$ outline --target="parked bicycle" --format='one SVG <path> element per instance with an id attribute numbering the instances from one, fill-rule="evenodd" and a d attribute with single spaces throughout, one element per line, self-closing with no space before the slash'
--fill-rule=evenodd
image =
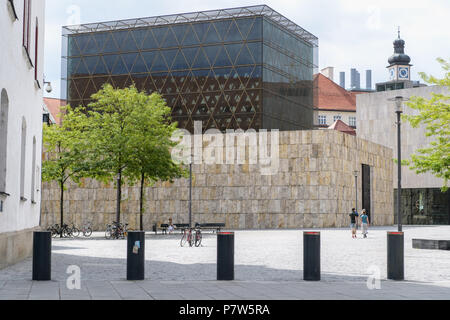
<path id="1" fill-rule="evenodd" d="M 89 237 L 91 236 L 93 231 L 92 228 L 92 222 L 87 222 L 82 226 L 80 231 L 82 232 L 84 237 Z"/>
<path id="2" fill-rule="evenodd" d="M 105 236 L 106 239 L 124 239 L 126 238 L 129 231 L 132 231 L 132 229 L 128 229 L 128 223 L 123 224 L 114 221 L 112 224 L 108 224 L 106 227 Z"/>
<path id="3" fill-rule="evenodd" d="M 58 223 L 48 227 L 47 230 L 51 232 L 53 238 L 56 238 L 57 236 L 61 236 L 65 238 L 72 237 L 76 237 L 79 235 L 79 231 L 73 223 L 70 227 L 68 224 L 64 224 L 61 228 Z"/>
<path id="4" fill-rule="evenodd" d="M 180 243 L 181 247 L 184 247 L 187 243 L 191 247 L 195 245 L 195 247 L 200 247 L 202 239 L 202 234 L 200 229 L 198 228 L 188 228 L 183 230 L 183 234 Z"/>

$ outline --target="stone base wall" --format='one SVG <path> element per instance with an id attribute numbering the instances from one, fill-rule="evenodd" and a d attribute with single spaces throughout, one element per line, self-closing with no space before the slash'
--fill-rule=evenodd
<path id="1" fill-rule="evenodd" d="M 262 175 L 260 164 L 218 164 L 193 164 L 193 193 L 192 210 L 194 223 L 225 222 L 228 229 L 257 229 L 346 227 L 350 224 L 348 215 L 355 206 L 355 180 L 353 172 L 357 170 L 361 173 L 358 182 L 358 206 L 361 210 L 362 196 L 361 165 L 366 164 L 372 167 L 371 209 L 374 225 L 392 225 L 394 221 L 393 210 L 393 184 L 392 180 L 393 154 L 391 149 L 332 130 L 317 130 L 313 131 L 279 132 L 279 167 L 275 175 Z M 86 221 L 92 221 L 96 230 L 104 230 L 106 224 L 115 220 L 115 203 L 116 191 L 113 184 L 104 184 L 85 178 L 80 185 L 70 184 L 66 192 L 64 206 L 66 222 L 73 222 L 79 225 Z M 146 230 L 151 230 L 153 224 L 167 223 L 168 219 L 172 216 L 174 223 L 187 223 L 189 207 L 189 179 L 180 179 L 172 183 L 159 183 L 145 189 L 145 207 L 144 222 Z M 57 183 L 44 183 L 42 195 L 42 226 L 59 223 L 59 191 Z M 122 222 L 126 221 L 135 230 L 139 224 L 139 187 L 123 187 L 122 210 Z"/>
<path id="2" fill-rule="evenodd" d="M 21 231 L 5 233 L 0 233 L 0 270 L 8 266 L 13 265 L 31 256 L 32 256 L 33 246 L 33 231 L 38 230 L 35 228 Z"/>

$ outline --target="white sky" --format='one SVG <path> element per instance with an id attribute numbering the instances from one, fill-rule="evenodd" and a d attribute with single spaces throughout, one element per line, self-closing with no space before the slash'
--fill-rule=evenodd
<path id="1" fill-rule="evenodd" d="M 444 0 L 305 0 L 267 0 L 263 2 L 251 0 L 165 0 L 161 1 L 151 0 L 46 0 L 45 65 L 46 80 L 51 81 L 54 91 L 47 96 L 58 98 L 60 94 L 61 62 L 61 26 L 75 24 L 78 11 L 80 23 L 87 23 L 162 15 L 263 4 L 267 5 L 319 38 L 319 70 L 332 65 L 335 69 L 335 81 L 339 83 L 339 71 L 346 71 L 346 85 L 350 85 L 350 68 L 355 67 L 361 74 L 361 87 L 365 88 L 365 70 L 373 69 L 373 83 L 388 81 L 388 74 L 386 69 L 388 57 L 393 53 L 393 42 L 397 35 L 397 27 L 401 26 L 401 36 L 406 42 L 406 53 L 411 57 L 413 66 L 412 80 L 421 80 L 417 72 L 425 72 L 439 77 L 443 77 L 443 72 L 436 58 L 441 57 L 450 61 L 450 0 Z"/>

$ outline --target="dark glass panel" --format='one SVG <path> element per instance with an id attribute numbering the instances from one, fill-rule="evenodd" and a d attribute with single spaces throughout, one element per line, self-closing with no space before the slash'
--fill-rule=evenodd
<path id="1" fill-rule="evenodd" d="M 93 35 L 98 47 L 98 53 L 102 53 L 104 52 L 104 48 L 109 35 L 111 35 L 110 34 L 106 32 L 101 32 L 103 33 L 97 33 Z"/>
<path id="2" fill-rule="evenodd" d="M 131 79 L 132 83 L 134 83 L 135 86 L 139 91 L 144 90 L 144 86 L 147 78 L 147 74 L 139 74 L 137 75 L 131 75 Z"/>
<path id="3" fill-rule="evenodd" d="M 81 54 L 84 54 L 85 52 L 85 50 L 90 38 L 90 35 L 88 34 L 83 34 L 76 36 L 76 41 Z"/>
<path id="4" fill-rule="evenodd" d="M 118 59 L 118 55 L 107 55 L 103 56 L 104 61 L 109 73 L 112 73 L 112 71 Z"/>
<path id="5" fill-rule="evenodd" d="M 81 79 L 75 79 L 74 81 L 76 82 L 76 86 L 80 95 L 80 99 L 83 99 L 86 88 L 90 80 L 87 78 L 83 78 Z"/>
<path id="6" fill-rule="evenodd" d="M 127 72 L 131 72 L 132 69 L 137 57 L 140 54 L 136 53 L 129 53 L 127 54 L 122 54 L 122 57 L 126 67 L 127 68 Z"/>
<path id="7" fill-rule="evenodd" d="M 235 62 L 236 65 L 243 65 L 250 64 L 254 64 L 254 61 L 251 54 L 248 49 L 246 45 L 244 45 L 238 57 Z"/>
<path id="8" fill-rule="evenodd" d="M 189 67 L 186 61 L 182 52 L 180 51 L 179 51 L 176 57 L 172 66 L 172 70 L 175 70 L 188 69 Z"/>
<path id="9" fill-rule="evenodd" d="M 172 74 L 174 78 L 177 89 L 177 92 L 181 92 L 182 89 L 188 77 L 188 71 L 179 71 L 175 72 L 172 72 Z"/>
<path id="10" fill-rule="evenodd" d="M 138 29 L 131 31 L 131 32 L 136 43 L 138 49 L 142 49 L 144 41 L 146 37 L 148 30 L 146 29 Z"/>
<path id="11" fill-rule="evenodd" d="M 104 53 L 109 53 L 118 52 L 119 50 L 115 41 L 113 38 L 111 33 L 108 33 L 107 36 L 103 50 Z"/>
<path id="12" fill-rule="evenodd" d="M 217 33 L 217 32 L 215 28 L 211 22 L 210 25 L 210 26 L 203 42 L 203 43 L 207 44 L 210 43 L 216 43 L 221 42 L 221 39 Z"/>
<path id="13" fill-rule="evenodd" d="M 195 70 L 191 72 L 196 81 L 200 89 L 201 90 L 202 90 L 207 80 L 210 70 Z"/>
<path id="14" fill-rule="evenodd" d="M 169 72 L 169 74 L 166 81 L 165 82 L 161 91 L 161 93 L 165 95 L 168 94 L 173 94 L 178 92 L 175 84 L 175 80 L 171 74 Z"/>
<path id="15" fill-rule="evenodd" d="M 198 53 L 193 63 L 192 64 L 192 68 L 209 68 L 210 66 L 210 64 L 206 55 L 203 48 L 199 48 Z"/>
<path id="16" fill-rule="evenodd" d="M 119 76 L 115 76 L 111 77 L 111 78 L 114 88 L 125 88 L 128 78 L 128 76 L 126 75 L 121 75 Z"/>
<path id="17" fill-rule="evenodd" d="M 167 72 L 164 72 L 160 73 L 152 73 L 152 78 L 157 90 L 161 93 L 161 91 L 163 87 L 168 76 L 168 74 Z"/>
<path id="18" fill-rule="evenodd" d="M 128 70 L 123 61 L 122 57 L 119 55 L 116 63 L 112 70 L 111 74 L 127 74 L 128 72 Z"/>
<path id="19" fill-rule="evenodd" d="M 239 53 L 241 50 L 243 46 L 243 44 L 241 43 L 239 44 L 227 44 L 226 43 L 225 48 L 229 56 L 231 63 L 231 65 L 234 65 Z"/>
<path id="20" fill-rule="evenodd" d="M 82 58 L 75 73 L 77 76 L 81 76 L 88 75 L 89 73 L 83 58 Z"/>
<path id="21" fill-rule="evenodd" d="M 247 37 L 247 40 L 257 40 L 262 39 L 262 18 L 258 17 L 259 18 L 256 18 L 254 22 L 251 30 Z"/>
<path id="22" fill-rule="evenodd" d="M 150 71 L 151 71 L 152 66 L 156 56 L 157 56 L 158 52 L 159 51 L 152 51 L 150 52 L 142 52 L 141 54 L 144 61 L 147 67 L 147 70 Z"/>
<path id="23" fill-rule="evenodd" d="M 184 55 L 184 56 L 189 67 L 192 67 L 193 62 L 194 62 L 198 52 L 201 49 L 198 47 L 194 47 L 196 48 L 184 48 L 181 50 Z"/>
<path id="24" fill-rule="evenodd" d="M 186 25 L 182 24 L 180 25 L 175 25 L 171 26 L 171 28 L 177 40 L 178 44 L 182 44 L 183 39 L 186 32 Z"/>
<path id="25" fill-rule="evenodd" d="M 103 58 L 101 55 L 98 60 L 99 60 L 93 72 L 95 76 L 96 75 L 108 74 L 109 72 L 103 60 Z"/>
<path id="26" fill-rule="evenodd" d="M 262 43 L 260 42 L 255 42 L 251 43 L 247 43 L 248 48 L 256 64 L 257 63 L 262 63 Z"/>
<path id="27" fill-rule="evenodd" d="M 217 80 L 216 79 L 214 72 L 211 70 L 208 75 L 207 80 L 203 88 L 204 91 L 215 91 L 220 90 L 220 86 Z"/>
<path id="28" fill-rule="evenodd" d="M 174 47 L 176 47 L 179 45 L 177 40 L 172 30 L 173 29 L 169 27 L 165 37 L 162 43 L 160 41 L 162 49 L 163 48 Z"/>
<path id="29" fill-rule="evenodd" d="M 117 45 L 120 50 L 120 51 L 124 51 L 124 47 L 123 45 L 127 36 L 128 36 L 129 32 L 130 31 L 124 30 L 122 31 L 118 31 L 112 32 L 113 37 L 115 40 Z"/>
<path id="30" fill-rule="evenodd" d="M 159 46 L 160 46 L 164 43 L 163 42 L 168 30 L 168 27 L 157 27 L 151 29 L 153 33 L 155 39 Z"/>
<path id="31" fill-rule="evenodd" d="M 171 49 L 167 50 L 161 51 L 161 53 L 165 60 L 169 69 L 170 70 L 171 70 L 175 59 L 178 52 L 178 49 Z"/>
<path id="32" fill-rule="evenodd" d="M 246 18 L 242 19 L 237 19 L 236 22 L 239 29 L 242 35 L 244 40 L 246 39 L 249 32 L 255 19 L 253 18 Z"/>
<path id="33" fill-rule="evenodd" d="M 93 94 L 97 92 L 96 88 L 92 80 L 90 79 L 87 84 L 83 95 L 83 99 L 90 99 Z"/>
<path id="34" fill-rule="evenodd" d="M 222 21 L 217 21 L 213 22 L 213 24 L 216 28 L 221 40 L 224 40 L 225 36 L 226 36 L 231 24 L 232 20 L 224 20 Z"/>
<path id="35" fill-rule="evenodd" d="M 145 39 L 142 45 L 142 49 L 145 50 L 156 49 L 159 47 L 158 43 L 155 39 L 155 38 L 151 29 L 148 29 Z"/>
<path id="36" fill-rule="evenodd" d="M 221 56 L 222 46 L 218 45 L 220 46 L 208 46 L 203 48 L 204 52 L 206 55 L 211 66 L 213 66 L 215 63 L 216 59 L 220 54 Z"/>
<path id="37" fill-rule="evenodd" d="M 182 43 L 185 46 L 195 45 L 199 44 L 199 41 L 191 25 L 189 25 L 185 28 L 187 28 L 186 33 L 184 39 Z"/>
<path id="38" fill-rule="evenodd" d="M 224 46 L 220 46 L 219 49 L 220 50 L 218 54 L 214 63 L 214 66 L 218 67 L 225 66 L 231 66 L 232 64 L 232 62 L 228 56 L 227 52 L 226 51 L 223 47 Z"/>
<path id="39" fill-rule="evenodd" d="M 98 64 L 99 60 L 99 56 L 90 56 L 84 58 L 84 62 L 86 66 L 89 73 L 89 74 L 93 74 L 95 72 L 97 64 Z"/>
<path id="40" fill-rule="evenodd" d="M 138 54 L 133 67 L 132 68 L 130 72 L 133 73 L 139 73 L 148 72 L 147 67 L 145 63 L 141 54 Z"/>
<path id="41" fill-rule="evenodd" d="M 80 96 L 75 80 L 71 80 L 69 81 L 68 92 L 68 99 L 71 100 L 77 100 L 81 99 Z"/>
<path id="42" fill-rule="evenodd" d="M 243 38 L 235 22 L 233 21 L 232 21 L 229 29 L 224 39 L 224 41 L 230 41 L 228 42 L 235 41 L 242 41 L 243 39 Z"/>
<path id="43" fill-rule="evenodd" d="M 157 92 L 157 88 L 152 77 L 149 75 L 146 80 L 143 88 L 144 88 L 145 91 L 149 93 Z"/>
<path id="44" fill-rule="evenodd" d="M 81 58 L 69 58 L 68 61 L 68 75 L 69 77 L 75 74 L 79 64 L 81 60 Z"/>
<path id="45" fill-rule="evenodd" d="M 216 78 L 220 85 L 220 89 L 223 90 L 225 86 L 225 84 L 230 76 L 231 73 L 233 69 L 231 68 L 215 68 L 213 70 L 215 74 L 215 78 Z"/>
<path id="46" fill-rule="evenodd" d="M 160 53 L 161 52 L 156 52 L 156 56 L 153 63 L 151 70 L 152 72 L 159 71 L 167 71 L 168 69 L 168 68 L 164 59 Z"/>
<path id="47" fill-rule="evenodd" d="M 132 51 L 136 51 L 138 50 L 138 46 L 137 43 L 134 38 L 133 32 L 129 31 L 127 34 L 121 45 L 121 51 L 126 52 Z"/>
<path id="48" fill-rule="evenodd" d="M 103 85 L 106 83 L 107 83 L 109 77 L 95 77 L 92 79 L 97 92 L 98 91 L 101 90 Z"/>
<path id="49" fill-rule="evenodd" d="M 203 43 L 206 36 L 208 30 L 209 24 L 210 23 L 195 23 L 193 24 L 193 28 L 201 44 L 202 43 Z"/>
<path id="50" fill-rule="evenodd" d="M 76 37 L 72 36 L 69 36 L 68 39 L 68 56 L 75 56 L 80 55 L 80 50 L 76 41 Z"/>

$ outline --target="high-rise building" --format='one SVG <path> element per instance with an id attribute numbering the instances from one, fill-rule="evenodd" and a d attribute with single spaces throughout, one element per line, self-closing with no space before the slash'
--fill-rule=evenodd
<path id="1" fill-rule="evenodd" d="M 346 83 L 346 79 L 345 72 L 340 72 L 340 86 L 345 89 Z"/>
<path id="2" fill-rule="evenodd" d="M 367 90 L 371 90 L 372 88 L 372 70 L 366 70 L 366 88 Z"/>
<path id="3" fill-rule="evenodd" d="M 63 99 L 73 106 L 89 104 L 91 95 L 100 89 L 105 82 L 121 89 L 134 83 L 139 90 L 160 93 L 172 109 L 172 118 L 183 128 L 193 131 L 194 121 L 202 121 L 203 129 L 216 128 L 222 131 L 229 129 L 273 129 L 288 130 L 311 129 L 313 125 L 313 75 L 317 60 L 318 38 L 266 5 L 198 12 L 110 22 L 103 22 L 63 28 Z"/>

